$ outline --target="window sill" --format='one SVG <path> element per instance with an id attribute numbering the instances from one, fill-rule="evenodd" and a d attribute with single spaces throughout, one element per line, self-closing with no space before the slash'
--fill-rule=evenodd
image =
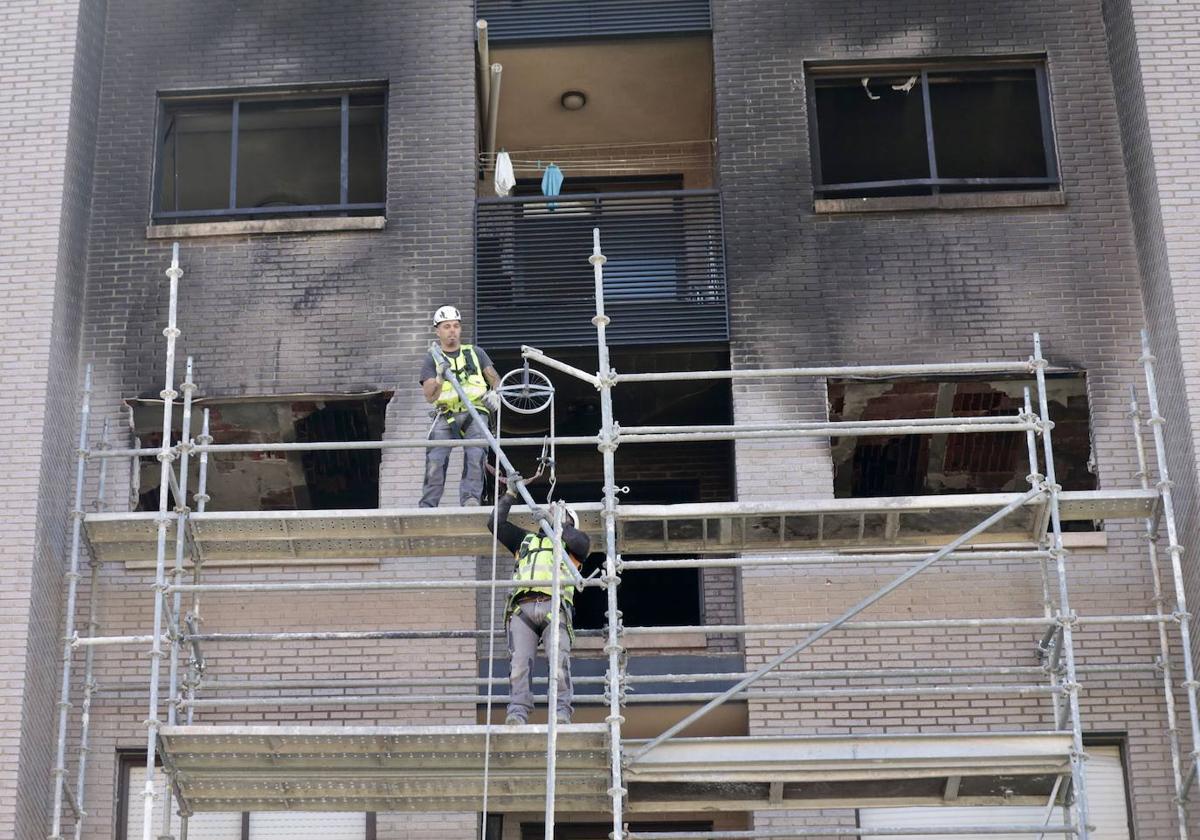
<path id="1" fill-rule="evenodd" d="M 814 198 L 814 212 L 820 214 L 833 214 L 930 210 L 951 210 L 1063 206 L 1067 203 L 1064 191 L 1052 190 L 941 194 L 937 195 L 853 198 Z"/>
<path id="2" fill-rule="evenodd" d="M 267 219 L 156 225 L 150 224 L 146 230 L 146 239 L 170 239 L 237 235 L 274 234 L 382 230 L 386 225 L 386 218 L 382 216 L 284 219 Z"/>

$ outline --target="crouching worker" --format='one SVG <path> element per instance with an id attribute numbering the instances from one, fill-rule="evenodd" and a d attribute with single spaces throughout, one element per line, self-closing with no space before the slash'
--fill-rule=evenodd
<path id="1" fill-rule="evenodd" d="M 526 724 L 533 706 L 531 678 L 534 661 L 540 639 L 549 662 L 552 624 L 552 601 L 554 565 L 554 540 L 540 533 L 528 531 L 508 522 L 510 510 L 516 500 L 515 481 L 519 476 L 509 477 L 509 490 L 497 501 L 494 520 L 489 519 L 489 530 L 496 521 L 495 537 L 515 556 L 513 580 L 521 583 L 513 589 L 508 601 L 505 615 L 510 667 L 510 698 L 505 723 L 511 725 Z M 559 571 L 561 591 L 556 721 L 563 724 L 571 722 L 573 693 L 570 669 L 570 652 L 573 639 L 573 617 L 574 577 L 568 563 L 578 570 L 590 551 L 590 538 L 578 529 L 578 517 L 568 509 L 563 524 L 562 540 L 563 544 L 562 565 Z"/>

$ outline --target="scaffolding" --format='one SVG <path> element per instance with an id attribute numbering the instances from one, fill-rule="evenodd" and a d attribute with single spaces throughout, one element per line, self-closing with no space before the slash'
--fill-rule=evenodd
<path id="1" fill-rule="evenodd" d="M 236 558 L 262 562 L 309 557 L 334 561 L 382 557 L 480 555 L 496 549 L 480 510 L 208 512 L 208 456 L 219 453 L 488 446 L 511 474 L 504 446 L 543 445 L 539 439 L 434 442 L 414 439 L 326 443 L 214 444 L 205 408 L 199 436 L 192 437 L 194 374 L 190 357 L 176 391 L 177 301 L 182 270 L 175 244 L 170 267 L 161 445 L 153 448 L 122 448 L 88 443 L 93 373 L 85 373 L 71 534 L 51 838 L 62 840 L 67 808 L 81 840 L 91 706 L 97 691 L 93 654 L 100 645 L 148 647 L 150 655 L 142 840 L 171 835 L 170 807 L 156 836 L 151 806 L 161 790 L 178 805 L 183 840 L 192 813 L 227 810 L 479 811 L 544 811 L 547 838 L 552 838 L 557 813 L 608 811 L 614 840 L 696 840 L 997 832 L 1089 838 L 1081 676 L 1156 671 L 1162 678 L 1180 839 L 1188 840 L 1187 802 L 1197 776 L 1200 718 L 1181 557 L 1154 367 L 1144 332 L 1142 363 L 1149 413 L 1143 414 L 1132 386 L 1129 411 L 1141 486 L 1127 490 L 1063 491 L 1056 479 L 1044 356 L 1037 335 L 1029 359 L 1016 361 L 617 374 L 609 362 L 603 280 L 605 262 L 598 228 L 592 234 L 599 372 L 590 374 L 527 346 L 523 359 L 592 384 L 600 393 L 601 427 L 595 436 L 553 437 L 553 444 L 595 444 L 603 458 L 603 501 L 576 506 L 584 530 L 599 534 L 606 555 L 601 575 L 573 583 L 606 590 L 605 675 L 575 680 L 604 686 L 604 694 L 577 697 L 607 706 L 604 723 L 527 725 L 409 726 L 220 726 L 195 723 L 203 709 L 334 704 L 490 703 L 502 697 L 492 676 L 449 681 L 430 678 L 223 681 L 212 677 L 203 652 L 206 644 L 391 639 L 494 639 L 497 630 L 405 630 L 202 633 L 198 620 L 201 595 L 258 592 L 339 593 L 450 589 L 504 591 L 513 584 L 492 574 L 484 580 L 205 582 L 205 564 Z M 655 442 L 1022 432 L 1027 443 L 1029 490 L 1019 493 L 667 505 L 619 505 L 614 454 L 620 445 Z M 945 376 L 966 374 L 1031 375 L 1021 413 L 1000 417 L 622 428 L 614 418 L 612 391 L 623 383 L 707 379 Z M 639 568 L 719 568 L 831 563 L 856 564 L 910 563 L 908 569 L 830 622 L 623 627 L 617 598 L 622 573 Z M 975 693 L 1048 698 L 1049 730 L 925 735 L 684 737 L 685 729 L 729 700 L 837 697 L 932 697 Z M 762 688 L 755 685 L 832 632 L 1020 628 L 1042 629 L 1042 665 L 810 669 L 804 677 L 879 680 L 874 685 Z M 652 811 L 793 809 L 1000 802 L 1044 805 L 1048 818 L 1036 824 L 870 829 L 841 825 L 741 831 L 629 832 L 626 815 Z M 862 612 L 932 566 L 964 560 L 1037 563 L 1042 571 L 1043 608 L 1041 616 L 859 620 Z M 1142 520 L 1154 592 L 1152 614 L 1078 615 L 1070 605 L 1063 521 L 1122 518 Z M 752 671 L 642 675 L 626 673 L 626 639 L 645 633 L 802 634 L 802 638 Z M 147 563 L 154 566 L 149 635 L 102 635 L 97 624 L 98 576 L 102 562 Z M 1159 662 L 1079 665 L 1075 637 L 1095 626 L 1148 625 L 1157 631 Z M 108 512 L 102 509 L 108 459 L 155 457 L 161 466 L 157 512 Z M 726 690 L 635 692 L 637 702 L 688 702 L 699 708 L 651 739 L 624 738 L 622 712 L 639 685 L 701 683 L 733 679 Z M 76 782 L 69 784 L 67 754 L 75 653 L 85 651 Z M 514 482 L 529 508 L 515 518 L 561 541 L 562 508 L 539 511 L 522 480 Z M 85 539 L 90 563 L 89 618 L 80 634 L 75 617 Z M 99 505 L 90 512 L 83 498 L 88 461 L 99 461 Z M 223 696 L 256 689 L 343 689 L 335 695 Z M 1171 609 L 1160 578 L 1164 540 L 1174 603 Z M 189 507 L 189 459 L 198 458 L 198 488 Z M 1175 693 L 1184 688 L 1188 730 L 1182 731 Z M 622 560 L 621 552 L 674 555 L 651 561 Z M 1150 426 L 1157 481 L 1153 481 L 1143 430 Z M 979 677 L 979 682 L 927 684 L 916 679 Z M 547 691 L 553 708 L 557 657 L 551 656 Z M 1178 682 L 1171 628 L 1176 628 L 1183 680 Z M 175 401 L 181 402 L 181 434 L 173 441 Z M 488 428 L 451 377 L 480 428 Z M 1059 805 L 1065 821 L 1048 822 Z"/>

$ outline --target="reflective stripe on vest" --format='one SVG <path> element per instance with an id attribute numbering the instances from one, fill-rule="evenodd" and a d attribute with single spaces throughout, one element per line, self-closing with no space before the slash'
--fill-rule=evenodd
<path id="1" fill-rule="evenodd" d="M 516 554 L 517 564 L 512 580 L 519 581 L 528 581 L 539 585 L 522 586 L 514 589 L 514 593 L 535 592 L 553 595 L 553 574 L 554 542 L 552 538 L 534 533 L 525 535 Z M 572 604 L 575 589 L 571 570 L 568 565 L 571 561 L 565 548 L 562 554 L 562 566 L 560 570 L 560 584 L 563 602 L 568 605 Z"/>
<path id="2" fill-rule="evenodd" d="M 463 344 L 457 358 L 443 352 L 455 376 L 469 399 L 477 408 L 486 411 L 481 400 L 488 389 L 488 384 L 483 376 L 478 357 L 472 345 Z M 444 381 L 436 401 L 437 407 L 450 412 L 467 411 L 450 381 Z"/>

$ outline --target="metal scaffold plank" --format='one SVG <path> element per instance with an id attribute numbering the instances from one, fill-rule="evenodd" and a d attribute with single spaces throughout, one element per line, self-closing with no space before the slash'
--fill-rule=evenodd
<path id="1" fill-rule="evenodd" d="M 617 542 L 624 553 L 707 554 L 749 551 L 872 549 L 894 546 L 938 547 L 988 514 L 1020 497 L 1015 492 L 859 499 L 801 499 L 771 503 L 738 502 L 671 505 L 626 505 L 617 526 Z M 196 547 L 208 565 L 363 560 L 397 556 L 460 556 L 490 553 L 486 509 L 431 509 L 329 510 L 193 513 L 189 518 Z M 100 560 L 137 567 L 153 565 L 157 514 L 152 512 L 90 514 L 84 519 L 89 541 Z M 1157 493 L 1149 490 L 1068 491 L 1061 494 L 1063 521 L 1139 518 L 1152 514 Z M 1040 502 L 1032 501 L 992 529 L 977 544 L 1034 544 L 1040 535 Z M 575 507 L 586 531 L 603 535 L 599 504 L 587 503 Z M 512 517 L 522 527 L 533 527 L 533 520 L 519 507 Z"/>
<path id="2" fill-rule="evenodd" d="M 626 770 L 631 811 L 738 810 L 750 807 L 805 809 L 835 807 L 836 803 L 939 804 L 951 779 L 958 779 L 958 804 L 1044 803 L 1057 778 L 1069 772 L 1070 732 L 837 736 L 684 738 L 669 741 Z M 182 797 L 194 811 L 247 810 L 342 810 L 447 811 L 476 809 L 481 793 L 485 727 L 476 725 L 442 727 L 180 726 L 163 728 L 159 744 Z M 495 808 L 537 810 L 545 790 L 545 725 L 492 729 L 490 798 Z M 609 749 L 603 724 L 563 725 L 558 732 L 556 807 L 566 813 L 607 808 Z M 633 751 L 644 742 L 625 741 L 622 750 Z"/>

